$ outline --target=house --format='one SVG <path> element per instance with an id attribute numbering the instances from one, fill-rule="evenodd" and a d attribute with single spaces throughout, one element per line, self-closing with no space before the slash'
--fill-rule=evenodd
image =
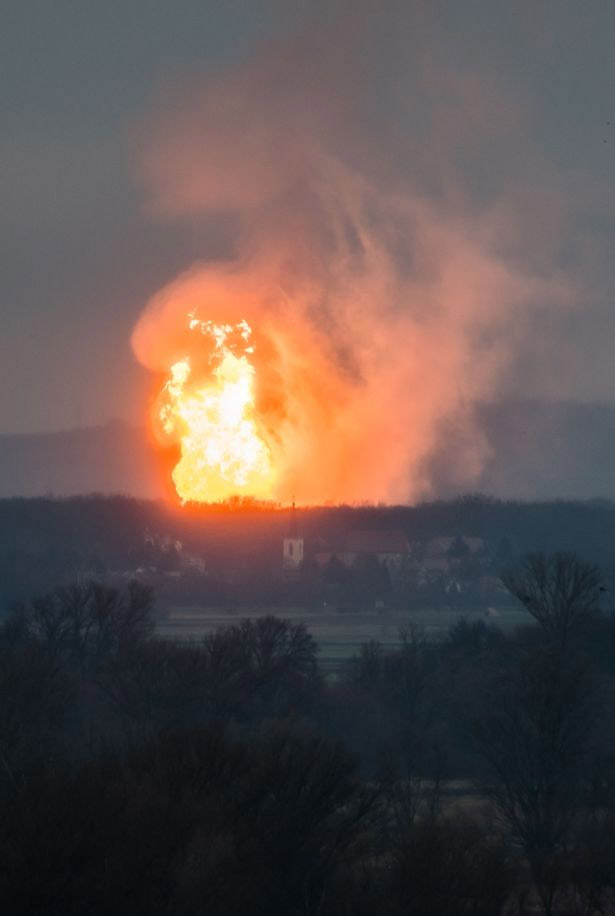
<path id="1" fill-rule="evenodd" d="M 365 561 L 369 557 L 375 557 L 381 566 L 386 569 L 392 579 L 399 578 L 409 562 L 411 553 L 411 547 L 406 536 L 403 531 L 396 529 L 356 529 L 348 532 L 336 550 L 331 549 L 318 551 L 314 555 L 315 562 L 322 568 L 334 557 L 346 567 L 353 568 Z"/>
<path id="2" fill-rule="evenodd" d="M 449 557 L 455 557 L 457 553 L 463 553 L 467 555 L 475 555 L 481 553 L 484 549 L 484 542 L 482 538 L 466 536 L 446 536 L 433 538 L 426 543 L 424 553 L 424 558 Z"/>
<path id="3" fill-rule="evenodd" d="M 450 576 L 456 577 L 466 561 L 472 559 L 480 561 L 480 557 L 484 552 L 485 546 L 482 538 L 468 536 L 443 536 L 430 539 L 424 543 L 420 556 L 416 564 L 418 585 L 425 585 L 436 582 L 442 582 Z M 455 582 L 456 578 L 450 581 Z"/>
<path id="4" fill-rule="evenodd" d="M 403 531 L 396 529 L 362 529 L 349 531 L 343 550 L 339 555 L 339 559 L 347 565 L 352 566 L 357 564 L 369 556 L 375 556 L 381 565 L 386 568 L 392 578 L 397 578 L 410 557 L 411 549 L 407 538 Z"/>

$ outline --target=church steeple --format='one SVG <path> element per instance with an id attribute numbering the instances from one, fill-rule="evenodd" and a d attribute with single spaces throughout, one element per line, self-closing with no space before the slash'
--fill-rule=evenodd
<path id="1" fill-rule="evenodd" d="M 284 570 L 288 572 L 297 571 L 300 567 L 303 561 L 304 555 L 304 542 L 303 538 L 298 531 L 298 522 L 294 498 L 293 498 L 290 517 L 288 534 L 283 541 L 283 550 L 282 565 Z"/>
<path id="2" fill-rule="evenodd" d="M 296 510 L 294 497 L 293 496 L 291 511 L 289 530 L 288 536 L 294 539 L 298 537 L 298 531 Z"/>

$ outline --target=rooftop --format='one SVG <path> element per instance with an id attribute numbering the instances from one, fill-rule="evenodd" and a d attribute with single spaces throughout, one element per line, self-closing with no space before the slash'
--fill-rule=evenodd
<path id="1" fill-rule="evenodd" d="M 410 545 L 404 532 L 398 529 L 367 529 L 363 530 L 353 530 L 348 533 L 345 545 L 345 552 L 361 554 L 410 554 Z"/>

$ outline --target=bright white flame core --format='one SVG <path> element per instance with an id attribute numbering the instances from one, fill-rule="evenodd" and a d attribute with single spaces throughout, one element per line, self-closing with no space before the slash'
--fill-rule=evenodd
<path id="1" fill-rule="evenodd" d="M 177 491 L 182 501 L 215 501 L 239 494 L 248 494 L 262 499 L 271 497 L 274 475 L 269 448 L 259 432 L 254 415 L 254 366 L 248 361 L 254 347 L 248 345 L 252 330 L 245 320 L 232 325 L 202 321 L 189 314 L 189 329 L 199 331 L 213 342 L 213 351 L 209 359 L 209 371 L 205 377 L 195 377 L 190 357 L 186 356 L 170 367 L 170 375 L 161 392 L 157 414 L 163 434 L 180 445 L 181 457 L 172 474 Z"/>

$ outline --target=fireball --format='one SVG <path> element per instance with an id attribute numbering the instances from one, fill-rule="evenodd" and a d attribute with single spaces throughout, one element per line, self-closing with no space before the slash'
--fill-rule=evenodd
<path id="1" fill-rule="evenodd" d="M 206 355 L 203 365 L 196 365 L 192 356 L 187 354 L 173 364 L 154 407 L 154 424 L 162 438 L 179 445 L 181 457 L 172 474 L 177 493 L 182 501 L 213 502 L 237 495 L 247 495 L 261 499 L 270 498 L 275 478 L 271 453 L 260 429 L 255 413 L 255 368 L 251 361 L 254 350 L 251 340 L 252 329 L 244 318 L 235 324 L 217 324 L 188 314 L 189 332 L 203 335 L 202 349 Z"/>

